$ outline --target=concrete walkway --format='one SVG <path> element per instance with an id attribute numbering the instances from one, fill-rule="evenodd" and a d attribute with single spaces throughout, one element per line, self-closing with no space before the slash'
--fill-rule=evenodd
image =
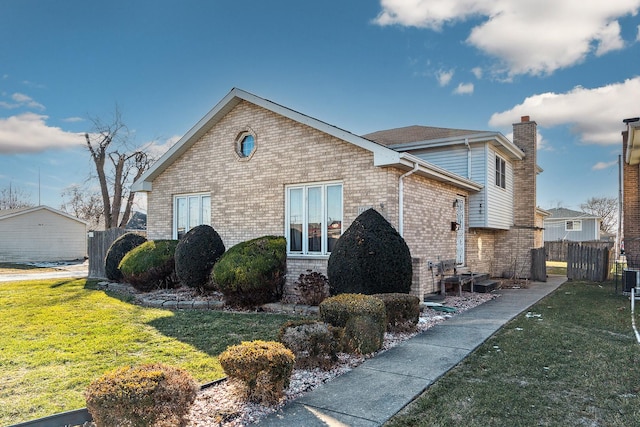
<path id="1" fill-rule="evenodd" d="M 495 292 L 501 296 L 466 312 L 455 316 L 436 326 L 365 362 L 353 370 L 306 394 L 260 422 L 260 426 L 306 426 L 342 426 L 365 427 L 380 426 L 418 396 L 440 377 L 464 359 L 475 349 L 505 324 L 556 289 L 566 281 L 566 277 L 553 276 L 546 282 L 533 282 L 525 289 L 501 289 Z"/>

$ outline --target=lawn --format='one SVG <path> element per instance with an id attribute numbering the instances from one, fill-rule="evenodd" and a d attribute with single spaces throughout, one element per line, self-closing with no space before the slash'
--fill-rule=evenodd
<path id="1" fill-rule="evenodd" d="M 387 423 L 385 427 L 424 426 L 574 426 L 623 426 L 640 425 L 640 346 L 636 340 L 631 324 L 629 298 L 614 294 L 612 283 L 567 282 L 555 292 L 509 323 L 481 346 L 459 365 L 439 380 L 422 395 Z M 640 325 L 640 317 L 636 311 L 636 323 Z"/>
<path id="2" fill-rule="evenodd" d="M 56 280 L 0 283 L 0 400 L 0 425 L 7 425 L 85 406 L 83 392 L 88 383 L 105 372 L 119 366 L 158 361 L 185 368 L 202 384 L 225 376 L 216 358 L 227 346 L 254 339 L 274 339 L 280 326 L 292 317 L 262 313 L 235 313 L 215 311 L 173 311 L 140 307 L 95 288 L 95 282 L 85 280 L 60 279 Z"/>

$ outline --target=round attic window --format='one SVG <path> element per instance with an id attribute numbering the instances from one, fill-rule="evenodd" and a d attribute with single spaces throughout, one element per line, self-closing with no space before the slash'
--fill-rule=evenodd
<path id="1" fill-rule="evenodd" d="M 236 142 L 236 152 L 240 158 L 247 159 L 251 157 L 255 151 L 256 147 L 256 140 L 255 136 L 251 133 L 247 131 L 240 133 Z"/>

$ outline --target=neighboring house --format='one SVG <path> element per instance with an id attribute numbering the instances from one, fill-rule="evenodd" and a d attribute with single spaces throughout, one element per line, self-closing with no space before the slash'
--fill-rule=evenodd
<path id="1" fill-rule="evenodd" d="M 26 262 L 76 260 L 85 258 L 87 253 L 87 226 L 86 222 L 61 211 L 45 206 L 7 210 L 0 210 L 0 262 Z"/>
<path id="2" fill-rule="evenodd" d="M 627 124 L 627 129 L 622 132 L 623 160 L 624 158 L 623 171 L 623 222 L 622 238 L 624 242 L 624 250 L 629 268 L 640 268 L 640 118 L 633 118 L 622 121 Z"/>
<path id="3" fill-rule="evenodd" d="M 563 208 L 555 208 L 547 210 L 550 215 L 544 219 L 544 242 L 557 241 L 568 241 L 577 242 L 596 241 L 600 240 L 600 230 L 602 219 L 596 215 L 586 213 Z"/>
<path id="4" fill-rule="evenodd" d="M 435 272 L 428 267 L 439 260 L 456 259 L 458 264 L 476 272 L 525 277 L 530 275 L 531 249 L 541 242 L 540 213 L 536 208 L 536 175 L 540 170 L 536 163 L 536 124 L 525 117 L 514 125 L 514 144 L 499 133 L 433 128 L 414 126 L 359 136 L 241 90 L 233 89 L 132 186 L 132 191 L 147 192 L 148 212 L 147 232 L 150 239 L 178 238 L 197 224 L 210 224 L 217 230 L 227 247 L 263 235 L 284 235 L 287 239 L 287 285 L 309 269 L 326 273 L 327 260 L 336 240 L 360 213 L 369 208 L 377 209 L 406 240 L 414 260 L 414 294 L 423 295 L 437 290 Z"/>

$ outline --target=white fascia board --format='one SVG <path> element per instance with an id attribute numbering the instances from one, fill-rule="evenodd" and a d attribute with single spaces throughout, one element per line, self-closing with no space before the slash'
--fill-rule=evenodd
<path id="1" fill-rule="evenodd" d="M 640 121 L 628 123 L 628 132 L 627 147 L 625 159 L 625 162 L 631 165 L 635 165 L 640 163 Z"/>
<path id="2" fill-rule="evenodd" d="M 503 151 L 510 155 L 512 159 L 522 160 L 526 154 L 499 132 L 482 132 L 461 136 L 443 138 L 399 144 L 395 144 L 389 147 L 398 151 L 411 151 L 419 149 L 437 148 L 442 147 L 480 143 L 491 143 L 495 146 L 501 147 Z"/>
<path id="3" fill-rule="evenodd" d="M 88 222 L 62 211 L 60 211 L 45 205 L 37 206 L 14 212 L 6 215 L 0 216 L 0 220 L 3 220 L 27 214 L 41 210 L 46 210 L 50 212 L 67 218 L 81 223 L 88 226 Z"/>
<path id="4" fill-rule="evenodd" d="M 402 166 L 413 169 L 417 164 L 418 166 L 417 174 L 442 182 L 450 184 L 462 189 L 472 192 L 478 192 L 484 187 L 481 184 L 453 173 L 447 170 L 423 160 L 413 155 L 406 153 L 402 153 L 400 157 L 400 163 L 388 166 Z"/>

